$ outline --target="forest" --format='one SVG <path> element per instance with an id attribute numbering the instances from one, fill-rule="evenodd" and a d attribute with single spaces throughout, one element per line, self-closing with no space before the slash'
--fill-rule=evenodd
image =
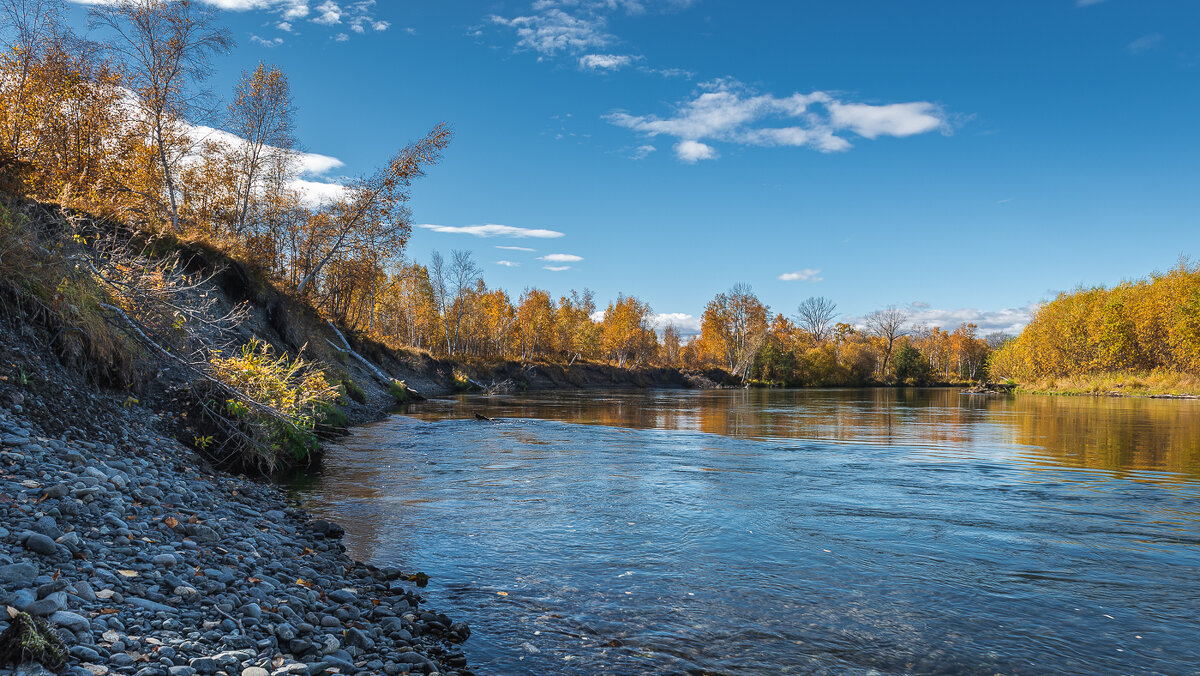
<path id="1" fill-rule="evenodd" d="M 717 293 L 704 309 L 699 335 L 685 337 L 675 325 L 659 326 L 650 304 L 630 293 L 601 304 L 587 288 L 556 297 L 537 287 L 514 292 L 488 286 L 471 252 L 458 249 L 423 262 L 407 258 L 413 184 L 437 163 L 454 137 L 451 125 L 441 124 L 381 160 L 378 168 L 319 200 L 305 193 L 300 173 L 295 103 L 284 70 L 261 62 L 222 97 L 206 87 L 214 58 L 235 47 L 212 7 L 187 0 L 123 0 L 91 7 L 86 37 L 70 29 L 64 0 L 2 0 L 4 50 L 0 66 L 0 178 L 5 191 L 119 220 L 153 240 L 205 243 L 242 262 L 260 280 L 274 285 L 346 328 L 398 350 L 419 350 L 454 360 L 553 362 L 600 361 L 623 367 L 722 368 L 742 381 L 768 385 L 815 386 L 977 381 L 993 376 L 1030 381 L 1069 374 L 1167 369 L 1194 371 L 1200 364 L 1197 345 L 1197 269 L 1185 264 L 1165 275 L 1115 288 L 1079 290 L 1044 305 L 1019 339 L 997 333 L 983 336 L 972 323 L 948 328 L 914 325 L 904 308 L 889 307 L 854 320 L 840 315 L 830 298 L 810 297 L 781 312 L 765 306 L 745 283 Z"/>
<path id="2" fill-rule="evenodd" d="M 1133 391 L 1154 394 L 1200 393 L 1200 383 L 1195 374 L 1200 373 L 1200 265 L 1182 259 L 1173 269 L 1109 288 L 1102 287 L 1080 288 L 1041 305 L 1024 331 L 992 356 L 991 367 L 996 376 L 1013 379 L 1034 389 L 1052 391 L 1103 392 Z"/>
<path id="3" fill-rule="evenodd" d="M 265 62 L 245 74 L 223 100 L 204 86 L 212 71 L 212 58 L 234 48 L 214 9 L 189 1 L 128 0 L 92 7 L 86 38 L 71 31 L 62 0 L 3 0 L 6 33 L 0 104 L 0 161 L 9 191 L 116 219 L 163 240 L 204 242 L 238 259 L 263 280 L 279 286 L 342 325 L 397 349 L 414 349 L 457 360 L 604 361 L 623 367 L 662 365 L 690 368 L 722 367 L 744 381 L 794 385 L 850 385 L 888 380 L 975 379 L 982 377 L 989 345 L 970 324 L 946 332 L 938 327 L 907 327 L 905 312 L 893 308 L 870 315 L 861 326 L 837 321 L 836 306 L 826 298 L 809 298 L 791 317 L 769 310 L 745 284 L 717 294 L 705 308 L 700 336 L 682 336 L 675 326 L 655 326 L 651 306 L 634 295 L 621 295 L 601 307 L 588 289 L 555 298 L 543 289 L 526 288 L 519 295 L 488 287 L 470 251 L 453 251 L 422 264 L 405 256 L 412 225 L 409 205 L 413 183 L 437 162 L 453 138 L 450 125 L 439 125 L 330 197 L 316 202 L 304 194 L 299 174 L 294 105 L 286 72 Z"/>

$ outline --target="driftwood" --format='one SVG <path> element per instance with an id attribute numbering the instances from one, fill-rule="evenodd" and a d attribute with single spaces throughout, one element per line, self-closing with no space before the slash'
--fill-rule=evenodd
<path id="1" fill-rule="evenodd" d="M 986 395 L 995 394 L 1012 394 L 1016 388 L 1016 384 L 1012 383 L 1003 383 L 985 382 L 960 392 L 964 394 L 982 394 Z"/>

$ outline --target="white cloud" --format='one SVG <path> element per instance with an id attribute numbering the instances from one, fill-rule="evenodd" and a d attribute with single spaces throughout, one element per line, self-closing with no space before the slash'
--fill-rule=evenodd
<path id="1" fill-rule="evenodd" d="M 530 6 L 531 12 L 522 16 L 506 17 L 495 15 L 488 17 L 491 24 L 511 28 L 516 32 L 518 49 L 535 51 L 543 57 L 550 57 L 562 52 L 573 54 L 605 47 L 618 39 L 608 32 L 608 16 L 617 11 L 632 15 L 646 14 L 651 8 L 658 11 L 672 11 L 690 6 L 695 0 L 535 0 Z M 596 55 L 620 59 L 627 58 L 610 55 Z M 473 35 L 478 36 L 481 31 L 473 31 Z"/>
<path id="2" fill-rule="evenodd" d="M 553 7 L 538 14 L 514 17 L 510 19 L 494 15 L 490 18 L 493 23 L 514 29 L 518 37 L 518 47 L 533 50 L 544 55 L 553 55 L 561 51 L 579 51 L 592 48 L 603 48 L 615 39 L 605 31 L 606 22 L 603 17 L 589 16 L 575 16 Z"/>
<path id="3" fill-rule="evenodd" d="M 316 23 L 330 25 L 340 24 L 342 17 L 342 10 L 338 3 L 333 0 L 326 0 L 316 7 L 318 15 L 310 20 Z"/>
<path id="4" fill-rule="evenodd" d="M 494 248 L 505 250 L 517 251 L 526 252 L 533 252 L 537 250 L 535 249 L 526 247 L 514 246 L 504 246 L 498 245 Z"/>
<path id="5" fill-rule="evenodd" d="M 778 279 L 782 281 L 802 281 L 819 282 L 824 280 L 819 275 L 822 270 L 816 269 L 806 268 L 804 269 L 779 275 Z"/>
<path id="6" fill-rule="evenodd" d="M 1106 0 L 1076 0 L 1076 7 L 1084 7 L 1099 4 Z"/>
<path id="7" fill-rule="evenodd" d="M 926 303 L 917 302 L 902 309 L 908 314 L 907 328 L 922 326 L 930 327 L 937 326 L 945 330 L 952 331 L 965 322 L 977 324 L 979 337 L 997 330 L 1016 336 L 1024 329 L 1038 306 L 1033 304 L 1022 307 L 989 311 L 972 308 L 942 309 L 932 307 Z M 846 319 L 851 323 L 860 327 L 865 326 L 865 319 L 860 317 Z"/>
<path id="8" fill-rule="evenodd" d="M 828 104 L 833 126 L 839 129 L 847 129 L 865 138 L 874 139 L 882 135 L 897 137 L 905 137 L 925 133 L 943 128 L 947 124 L 939 107 L 932 103 L 925 102 L 902 103 L 885 105 L 847 104 L 834 101 Z"/>
<path id="9" fill-rule="evenodd" d="M 716 159 L 717 154 L 714 148 L 704 143 L 692 140 L 683 140 L 674 146 L 675 151 L 678 158 L 687 163 L 695 163 L 700 160 Z"/>
<path id="10" fill-rule="evenodd" d="M 543 269 L 554 272 L 559 272 L 569 270 L 572 268 L 569 266 L 543 266 Z"/>
<path id="11" fill-rule="evenodd" d="M 581 68 L 596 71 L 611 71 L 618 70 L 631 64 L 634 59 L 628 55 L 600 54 L 588 54 L 579 58 L 579 64 Z"/>
<path id="12" fill-rule="evenodd" d="M 578 262 L 583 260 L 583 258 L 577 255 L 556 253 L 540 257 L 539 260 L 550 262 L 559 263 Z"/>
<path id="13" fill-rule="evenodd" d="M 323 0 L 314 8 L 309 5 L 314 0 L 199 0 L 204 3 L 222 10 L 239 12 L 252 11 L 263 11 L 278 15 L 282 19 L 274 24 L 275 29 L 285 32 L 293 32 L 294 22 L 308 18 L 315 11 L 317 15 L 308 20 L 318 24 L 333 26 L 349 21 L 354 32 L 363 34 L 365 27 L 377 31 L 386 31 L 390 26 L 389 22 L 374 18 L 373 14 L 376 0 L 358 0 L 344 5 L 335 0 Z M 102 4 L 110 0 L 69 0 L 78 4 Z M 250 41 L 262 44 L 274 41 L 252 35 Z M 342 42 L 350 37 L 344 33 L 338 33 L 334 38 Z"/>
<path id="14" fill-rule="evenodd" d="M 678 138 L 676 149 L 679 159 L 689 162 L 716 157 L 716 149 L 704 141 L 709 140 L 764 147 L 782 146 L 807 147 L 823 152 L 845 151 L 852 145 L 843 135 L 850 133 L 869 140 L 883 136 L 904 137 L 936 131 L 949 135 L 950 125 L 943 110 L 932 102 L 913 102 L 877 105 L 841 101 L 829 93 L 818 91 L 807 94 L 794 93 L 785 97 L 757 93 L 739 82 L 725 79 L 704 83 L 695 97 L 676 104 L 674 114 L 665 118 L 655 115 L 633 115 L 622 110 L 603 116 L 609 122 L 652 138 L 662 135 Z"/>
<path id="15" fill-rule="evenodd" d="M 323 175 L 331 170 L 343 167 L 344 163 L 340 159 L 333 157 L 315 153 L 298 153 L 297 158 L 300 173 L 304 175 L 315 176 Z"/>
<path id="16" fill-rule="evenodd" d="M 1160 45 L 1166 38 L 1160 33 L 1153 33 L 1141 37 L 1127 45 L 1127 51 L 1132 54 L 1139 54 L 1153 49 Z"/>
<path id="17" fill-rule="evenodd" d="M 514 262 L 506 260 L 500 260 L 495 262 L 495 264 L 500 265 L 506 267 L 519 267 L 519 263 Z"/>
<path id="18" fill-rule="evenodd" d="M 313 181 L 302 179 L 295 179 L 288 185 L 300 193 L 302 201 L 308 206 L 313 207 L 328 203 L 341 198 L 347 193 L 344 185 L 331 182 Z"/>
<path id="19" fill-rule="evenodd" d="M 420 224 L 418 227 L 441 233 L 466 234 L 481 237 L 543 238 L 545 239 L 562 237 L 565 233 L 544 229 L 531 229 L 512 226 L 493 224 L 462 226 L 449 226 L 430 224 Z"/>
<path id="20" fill-rule="evenodd" d="M 283 41 L 282 37 L 277 37 L 270 39 L 263 38 L 255 34 L 251 34 L 251 41 L 256 44 L 266 47 L 271 48 L 281 45 Z"/>
<path id="21" fill-rule="evenodd" d="M 636 147 L 631 157 L 636 160 L 640 160 L 645 158 L 657 151 L 657 147 L 647 144 Z"/>
<path id="22" fill-rule="evenodd" d="M 651 325 L 660 333 L 669 326 L 674 326 L 682 336 L 699 335 L 702 321 L 700 317 L 685 313 L 661 313 L 651 316 L 650 321 Z"/>

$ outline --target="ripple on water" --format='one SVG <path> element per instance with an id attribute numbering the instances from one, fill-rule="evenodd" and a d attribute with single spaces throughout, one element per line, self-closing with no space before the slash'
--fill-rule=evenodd
<path id="1" fill-rule="evenodd" d="M 347 544 L 361 558 L 428 572 L 438 607 L 473 624 L 467 653 L 480 673 L 1178 673 L 1192 670 L 1200 657 L 1195 571 L 1200 563 L 1200 417 L 1197 402 L 1078 402 L 960 397 L 951 391 L 888 391 L 555 393 L 432 402 L 422 411 L 360 430 L 327 458 L 325 474 L 302 495 L 312 510 L 348 524 Z M 461 419 L 476 413 L 510 419 L 494 424 Z"/>

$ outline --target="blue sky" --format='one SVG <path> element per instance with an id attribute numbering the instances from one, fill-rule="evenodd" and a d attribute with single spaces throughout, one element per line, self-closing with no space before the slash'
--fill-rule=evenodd
<path id="1" fill-rule="evenodd" d="M 531 285 L 559 293 L 590 287 L 602 303 L 623 292 L 644 298 L 660 313 L 698 316 L 713 294 L 745 281 L 775 310 L 790 314 L 807 295 L 829 296 L 849 318 L 889 305 L 908 306 L 916 319 L 949 326 L 972 318 L 987 329 L 1020 325 L 1029 305 L 1081 284 L 1111 284 L 1170 267 L 1200 247 L 1200 5 L 1186 0 L 1039 0 L 971 3 L 870 1 L 764 3 L 709 0 L 548 0 L 509 2 L 336 2 L 332 0 L 214 0 L 239 44 L 210 83 L 218 95 L 229 92 L 238 72 L 264 59 L 289 73 L 299 111 L 298 132 L 306 150 L 341 161 L 311 180 L 333 182 L 372 170 L 402 145 L 444 120 L 457 134 L 445 158 L 414 190 L 414 223 L 442 227 L 414 229 L 409 255 L 426 262 L 432 250 L 473 249 L 489 283 L 516 295 Z M 512 237 L 527 230 L 561 232 L 560 237 Z"/>

